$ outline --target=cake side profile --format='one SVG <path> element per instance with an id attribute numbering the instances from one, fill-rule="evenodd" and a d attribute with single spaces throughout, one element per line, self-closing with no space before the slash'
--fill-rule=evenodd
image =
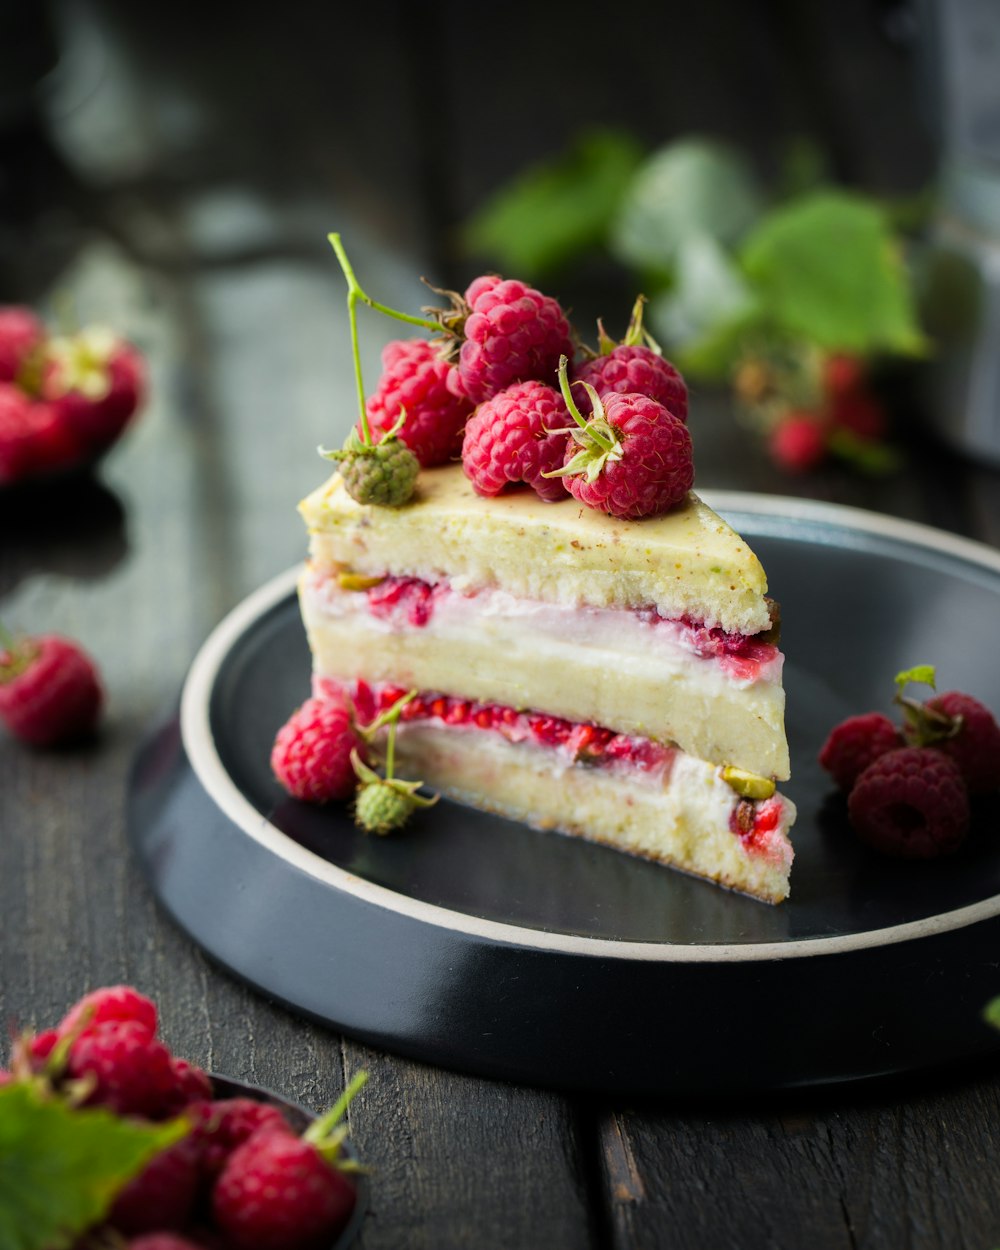
<path id="1" fill-rule="evenodd" d="M 773 787 L 788 775 L 781 654 L 763 570 L 745 541 L 693 493 L 679 510 L 638 524 L 620 521 L 566 500 L 549 504 L 528 493 L 485 500 L 474 494 L 458 465 L 422 471 L 416 497 L 399 510 L 359 505 L 335 477 L 301 503 L 311 534 L 310 561 L 300 581 L 300 601 L 314 660 L 316 694 L 348 699 L 366 721 L 410 689 L 418 693 L 401 715 L 396 751 L 399 763 L 451 798 L 543 828 L 561 830 L 650 858 L 774 903 L 786 897 L 792 853 L 787 835 L 795 810 Z"/>
<path id="2" fill-rule="evenodd" d="M 742 537 L 693 492 L 694 466 L 685 381 L 642 327 L 643 296 L 637 297 L 624 339 L 615 343 L 599 321 L 597 349 L 582 344 L 557 300 L 521 282 L 486 273 L 462 293 L 443 291 L 451 307 L 403 313 L 372 300 L 359 286 L 338 234 L 328 236 L 344 274 L 359 414 L 342 447 L 319 450 L 339 471 L 299 505 L 310 534 L 310 558 L 298 588 L 313 661 L 313 694 L 275 738 L 271 768 L 289 793 L 313 802 L 354 800 L 354 820 L 367 834 L 389 835 L 437 797 L 419 793 L 422 784 L 473 807 L 610 846 L 776 904 L 788 895 L 794 808 L 775 788 L 789 776 L 778 612 L 759 561 Z M 433 334 L 384 346 L 382 379 L 366 400 L 357 335 L 358 304 Z"/>

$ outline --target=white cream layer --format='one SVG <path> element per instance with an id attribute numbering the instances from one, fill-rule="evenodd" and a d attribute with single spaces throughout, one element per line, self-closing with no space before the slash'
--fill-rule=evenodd
<path id="1" fill-rule="evenodd" d="M 729 655 L 700 655 L 695 633 L 682 623 L 631 610 L 566 606 L 522 599 L 493 588 L 464 594 L 444 583 L 434 592 L 426 625 L 411 625 L 405 600 L 375 616 L 364 591 L 346 591 L 322 570 L 308 569 L 299 590 L 318 674 L 344 680 L 386 681 L 539 711 L 676 744 L 693 756 L 780 779 L 788 777 L 789 763 L 783 723 L 782 654 L 775 648 L 764 648 L 764 663 Z"/>

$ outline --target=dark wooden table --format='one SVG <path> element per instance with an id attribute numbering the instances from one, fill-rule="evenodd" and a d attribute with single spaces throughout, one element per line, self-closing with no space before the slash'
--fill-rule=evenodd
<path id="1" fill-rule="evenodd" d="M 156 999 L 169 1045 L 213 1071 L 260 1084 L 317 1109 L 328 1106 L 359 1068 L 371 1077 L 349 1113 L 353 1141 L 373 1170 L 371 1207 L 358 1242 L 365 1248 L 584 1247 L 977 1248 L 1000 1244 L 1000 1073 L 995 1065 L 923 1075 L 900 1084 L 815 1091 L 744 1104 L 623 1102 L 522 1088 L 429 1067 L 366 1046 L 272 1004 L 213 964 L 162 912 L 131 859 L 124 824 L 125 779 L 140 739 L 169 714 L 189 664 L 211 627 L 248 592 L 302 558 L 305 539 L 294 503 L 325 474 L 314 446 L 342 440 L 355 411 L 341 279 L 323 239 L 328 228 L 341 229 L 363 282 L 388 303 L 413 308 L 423 300 L 414 278 L 434 252 L 420 247 L 421 223 L 378 212 L 348 177 L 291 202 L 266 187 L 219 180 L 193 196 L 156 183 L 141 169 L 112 193 L 82 189 L 69 164 L 29 128 L 10 142 L 22 158 L 29 151 L 51 198 L 8 228 L 7 298 L 33 299 L 50 308 L 56 295 L 71 295 L 81 320 L 104 319 L 127 331 L 148 353 L 153 381 L 148 409 L 91 480 L 43 497 L 0 501 L 0 616 L 10 627 L 75 635 L 100 661 L 109 697 L 100 740 L 87 748 L 40 754 L 0 738 L 0 1017 L 6 1027 L 46 1026 L 86 989 L 103 984 L 131 982 Z M 906 468 L 889 479 L 866 479 L 835 468 L 794 481 L 772 469 L 756 440 L 735 424 L 725 396 L 696 393 L 692 405 L 699 485 L 803 495 L 852 503 L 1000 544 L 1000 476 L 946 451 L 917 429 L 906 431 Z M 100 169 L 102 133 L 84 102 L 70 137 Z M 391 325 L 366 319 L 362 349 L 370 381 Z M 110 113 L 122 128 L 142 122 Z"/>

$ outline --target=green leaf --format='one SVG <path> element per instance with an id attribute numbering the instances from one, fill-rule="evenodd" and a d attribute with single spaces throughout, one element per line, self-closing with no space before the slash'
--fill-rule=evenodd
<path id="1" fill-rule="evenodd" d="M 932 689 L 936 689 L 936 670 L 934 665 L 918 665 L 897 674 L 894 680 L 897 687 L 901 690 L 908 684 L 912 682 L 929 685 Z"/>
<path id="2" fill-rule="evenodd" d="M 707 236 L 724 244 L 734 244 L 758 217 L 764 201 L 755 178 L 743 158 L 726 144 L 690 138 L 657 150 L 637 171 L 612 229 L 611 249 L 618 258 L 635 268 L 670 273 L 680 250 L 694 236 Z"/>
<path id="3" fill-rule="evenodd" d="M 776 210 L 759 223 L 745 241 L 741 256 L 744 271 L 772 322 L 783 331 L 829 350 L 867 354 L 880 350 L 917 355 L 927 348 L 916 322 L 912 296 L 899 249 L 881 209 L 859 196 L 824 190 Z"/>
<path id="4" fill-rule="evenodd" d="M 72 1109 L 55 1097 L 41 1095 L 30 1083 L 16 1082 L 0 1087 L 0 1250 L 61 1250 L 72 1243 L 78 1234 L 103 1218 L 120 1188 L 143 1168 L 148 1159 L 184 1135 L 190 1127 L 183 1119 L 150 1126 L 126 1120 L 101 1109 Z"/>
<path id="5" fill-rule="evenodd" d="M 552 271 L 580 255 L 603 245 L 612 221 L 643 153 L 639 144 L 630 134 L 608 129 L 584 130 L 563 155 L 525 169 L 513 182 L 496 193 L 464 226 L 461 239 L 467 251 L 492 258 L 503 269 L 531 279 Z"/>

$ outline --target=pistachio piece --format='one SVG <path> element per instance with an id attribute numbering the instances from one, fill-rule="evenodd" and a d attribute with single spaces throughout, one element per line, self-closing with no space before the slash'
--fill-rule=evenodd
<path id="1" fill-rule="evenodd" d="M 349 571 L 340 571 L 337 576 L 340 588 L 349 591 L 364 591 L 378 585 L 385 579 L 381 576 L 368 576 Z"/>
<path id="2" fill-rule="evenodd" d="M 725 766 L 722 770 L 722 778 L 737 794 L 744 798 L 756 800 L 761 800 L 769 798 L 774 794 L 776 788 L 775 783 L 772 779 L 732 766 Z"/>

